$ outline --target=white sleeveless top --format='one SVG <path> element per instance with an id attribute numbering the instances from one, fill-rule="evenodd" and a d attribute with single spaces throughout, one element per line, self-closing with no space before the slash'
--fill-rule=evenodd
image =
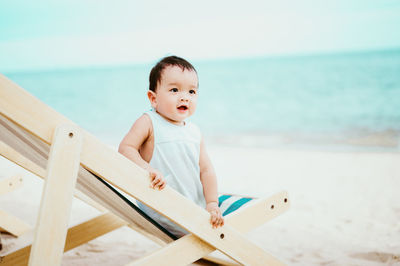
<path id="1" fill-rule="evenodd" d="M 195 124 L 186 122 L 183 126 L 176 125 L 169 122 L 153 110 L 144 113 L 150 117 L 153 127 L 154 145 L 153 154 L 149 165 L 162 173 L 168 185 L 203 208 L 205 208 L 206 204 L 203 192 L 203 187 L 200 178 L 200 168 L 199 164 L 201 135 L 199 128 Z M 157 213 L 143 204 L 139 203 L 139 207 L 173 234 L 181 236 L 188 232 L 175 225 L 166 218 Z"/>

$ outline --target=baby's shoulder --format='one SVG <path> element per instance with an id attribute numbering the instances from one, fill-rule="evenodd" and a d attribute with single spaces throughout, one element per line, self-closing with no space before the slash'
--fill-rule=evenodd
<path id="1" fill-rule="evenodd" d="M 143 114 L 136 120 L 132 126 L 132 129 L 136 131 L 139 131 L 151 133 L 152 131 L 152 122 L 149 116 L 145 113 L 146 114 Z"/>
<path id="2" fill-rule="evenodd" d="M 136 120 L 134 124 L 136 124 L 142 126 L 151 125 L 152 123 L 151 124 L 151 119 L 148 114 L 145 113 L 143 114 Z"/>

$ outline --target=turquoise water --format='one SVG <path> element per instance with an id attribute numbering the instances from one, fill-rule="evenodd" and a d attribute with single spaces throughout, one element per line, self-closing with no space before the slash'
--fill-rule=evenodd
<path id="1" fill-rule="evenodd" d="M 400 50 L 378 52 L 338 54 L 294 57 L 239 59 L 192 62 L 198 71 L 200 82 L 200 97 L 197 111 L 192 120 L 199 124 L 205 134 L 209 136 L 220 136 L 236 134 L 279 135 L 342 135 L 366 132 L 400 132 Z M 148 74 L 152 66 L 151 64 L 109 68 L 96 68 L 16 73 L 4 73 L 11 79 L 40 99 L 93 133 L 108 138 L 119 140 L 142 112 L 150 108 L 146 96 L 148 84 Z"/>

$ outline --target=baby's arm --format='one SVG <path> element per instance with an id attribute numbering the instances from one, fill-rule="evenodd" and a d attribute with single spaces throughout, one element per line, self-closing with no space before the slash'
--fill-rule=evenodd
<path id="1" fill-rule="evenodd" d="M 119 153 L 120 153 L 137 164 L 139 166 L 150 172 L 151 182 L 151 187 L 156 188 L 160 190 L 164 188 L 166 185 L 165 179 L 161 173 L 155 169 L 152 168 L 141 156 L 139 152 L 140 147 L 147 141 L 150 135 L 152 128 L 152 124 L 150 118 L 146 115 L 142 115 L 132 126 L 130 130 L 121 142 L 119 146 Z"/>
<path id="2" fill-rule="evenodd" d="M 206 209 L 211 215 L 210 222 L 214 228 L 224 225 L 224 219 L 218 206 L 218 195 L 217 180 L 215 172 L 212 164 L 207 153 L 203 139 L 202 139 L 200 147 L 200 177 L 203 187 L 203 193 L 205 197 L 206 203 Z"/>

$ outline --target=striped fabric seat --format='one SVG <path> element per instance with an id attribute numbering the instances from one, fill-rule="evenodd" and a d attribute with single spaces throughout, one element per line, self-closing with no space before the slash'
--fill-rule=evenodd
<path id="1" fill-rule="evenodd" d="M 241 207 L 244 206 L 253 200 L 255 198 L 245 197 L 236 195 L 232 195 L 224 194 L 219 196 L 219 206 L 221 210 L 223 216 L 227 216 L 226 215 L 235 211 Z"/>

